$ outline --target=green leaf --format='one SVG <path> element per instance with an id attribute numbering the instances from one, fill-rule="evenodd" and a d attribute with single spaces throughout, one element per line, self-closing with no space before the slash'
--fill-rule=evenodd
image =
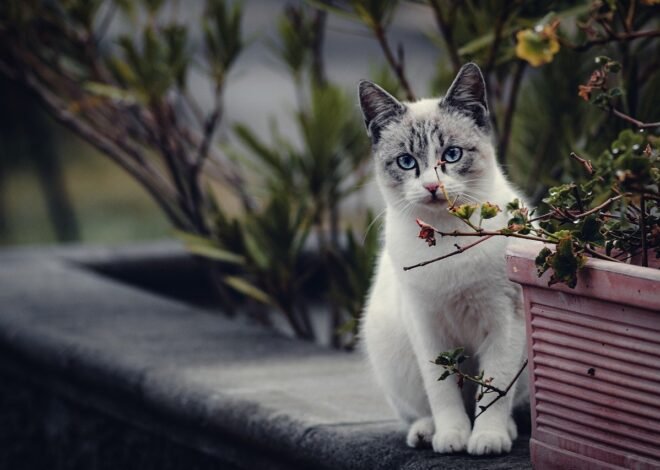
<path id="1" fill-rule="evenodd" d="M 434 364 L 444 366 L 448 366 L 453 365 L 454 361 L 449 352 L 443 352 L 435 359 Z"/>
<path id="2" fill-rule="evenodd" d="M 490 219 L 496 216 L 501 210 L 498 205 L 486 202 L 481 205 L 481 218 L 485 220 L 486 219 Z"/>
<path id="3" fill-rule="evenodd" d="M 599 244 L 603 242 L 604 238 L 601 232 L 603 222 L 594 215 L 590 215 L 581 222 L 579 228 L 573 232 L 582 242 L 590 242 Z"/>
<path id="4" fill-rule="evenodd" d="M 241 256 L 226 250 L 220 248 L 210 239 L 197 235 L 177 230 L 174 233 L 176 237 L 183 241 L 187 250 L 194 254 L 208 258 L 232 264 L 242 265 L 245 263 L 245 259 Z"/>
<path id="5" fill-rule="evenodd" d="M 453 209 L 452 214 L 464 220 L 468 221 L 475 211 L 478 206 L 475 204 L 463 204 Z"/>
<path id="6" fill-rule="evenodd" d="M 521 204 L 519 199 L 517 198 L 509 202 L 506 206 L 506 211 L 508 212 L 512 212 L 521 208 Z"/>
<path id="7" fill-rule="evenodd" d="M 83 86 L 85 90 L 94 95 L 110 99 L 114 101 L 122 102 L 126 104 L 132 104 L 143 100 L 138 100 L 135 94 L 128 90 L 122 89 L 114 86 L 99 82 L 86 82 Z"/>
<path id="8" fill-rule="evenodd" d="M 548 248 L 544 247 L 539 253 L 535 259 L 535 264 L 537 268 L 537 272 L 539 277 L 543 275 L 550 267 L 546 259 L 551 255 L 552 255 L 552 251 Z"/>
<path id="9" fill-rule="evenodd" d="M 436 380 L 441 381 L 442 381 L 448 378 L 451 374 L 452 373 L 448 370 L 445 370 L 441 376 Z"/>
<path id="10" fill-rule="evenodd" d="M 236 276 L 224 276 L 223 282 L 238 292 L 243 294 L 261 303 L 269 305 L 275 305 L 274 301 L 267 293 L 240 277 Z"/>
<path id="11" fill-rule="evenodd" d="M 569 287 L 574 288 L 577 283 L 577 272 L 579 267 L 584 264 L 583 255 L 576 254 L 573 247 L 573 242 L 572 238 L 568 237 L 560 240 L 557 246 L 555 253 L 548 257 L 548 263 L 553 270 L 549 285 L 560 283 L 564 283 Z"/>
<path id="12" fill-rule="evenodd" d="M 449 352 L 450 356 L 455 360 L 464 352 L 464 348 L 463 347 L 459 347 Z"/>

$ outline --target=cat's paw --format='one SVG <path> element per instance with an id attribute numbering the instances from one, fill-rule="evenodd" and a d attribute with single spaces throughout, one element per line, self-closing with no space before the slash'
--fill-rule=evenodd
<path id="1" fill-rule="evenodd" d="M 487 430 L 477 431 L 473 432 L 469 439 L 467 448 L 470 455 L 477 455 L 500 454 L 510 452 L 512 447 L 511 428 L 512 427 L 508 426 L 506 431 Z"/>
<path id="2" fill-rule="evenodd" d="M 461 428 L 446 428 L 437 431 L 434 435 L 432 441 L 433 450 L 438 453 L 450 453 L 461 452 L 466 449 L 470 433 L 469 428 L 465 429 Z"/>
<path id="3" fill-rule="evenodd" d="M 435 429 L 433 418 L 430 416 L 418 419 L 412 423 L 409 429 L 406 440 L 407 445 L 414 448 L 425 447 L 430 446 Z"/>

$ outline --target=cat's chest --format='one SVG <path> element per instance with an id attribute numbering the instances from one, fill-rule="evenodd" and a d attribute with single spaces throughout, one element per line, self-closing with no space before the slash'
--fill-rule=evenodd
<path id="1" fill-rule="evenodd" d="M 402 288 L 415 291 L 416 295 L 427 296 L 429 301 L 454 301 L 458 302 L 469 297 L 479 296 L 481 292 L 489 286 L 493 287 L 499 284 L 504 277 L 504 252 L 506 241 L 502 238 L 489 240 L 482 245 L 447 258 L 418 267 L 413 266 L 457 251 L 457 245 L 465 245 L 473 241 L 472 239 L 447 237 L 436 237 L 436 245 L 430 247 L 419 236 L 419 229 L 415 226 L 398 226 L 386 229 L 385 248 L 391 259 L 397 277 Z"/>

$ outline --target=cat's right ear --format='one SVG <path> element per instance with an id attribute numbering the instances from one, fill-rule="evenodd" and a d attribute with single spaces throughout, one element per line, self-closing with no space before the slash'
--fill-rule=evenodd
<path id="1" fill-rule="evenodd" d="M 372 138 L 373 144 L 377 143 L 380 137 L 380 133 L 384 126 L 394 119 L 405 113 L 405 106 L 395 98 L 377 85 L 366 80 L 361 80 L 359 84 L 359 97 L 361 109 L 363 114 L 368 135 Z"/>

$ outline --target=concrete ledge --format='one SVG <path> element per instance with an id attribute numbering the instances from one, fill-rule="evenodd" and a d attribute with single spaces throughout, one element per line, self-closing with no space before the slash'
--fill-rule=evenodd
<path id="1" fill-rule="evenodd" d="M 113 249 L 73 247 L 53 250 L 11 250 L 0 255 L 0 422 L 12 424 L 0 432 L 0 449 L 11 449 L 0 458 L 2 468 L 204 468 L 427 469 L 431 468 L 500 469 L 529 468 L 528 438 L 519 439 L 511 455 L 497 458 L 474 458 L 466 455 L 440 456 L 428 450 L 415 450 L 405 447 L 403 427 L 393 418 L 359 355 L 327 350 L 314 345 L 281 337 L 270 331 L 201 309 L 113 279 L 82 266 L 136 263 L 145 252 L 134 247 Z M 168 243 L 146 250 L 146 259 L 157 259 L 156 270 L 181 270 L 181 288 L 192 278 L 181 250 Z M 79 426 L 91 428 L 88 434 L 81 433 Z"/>

